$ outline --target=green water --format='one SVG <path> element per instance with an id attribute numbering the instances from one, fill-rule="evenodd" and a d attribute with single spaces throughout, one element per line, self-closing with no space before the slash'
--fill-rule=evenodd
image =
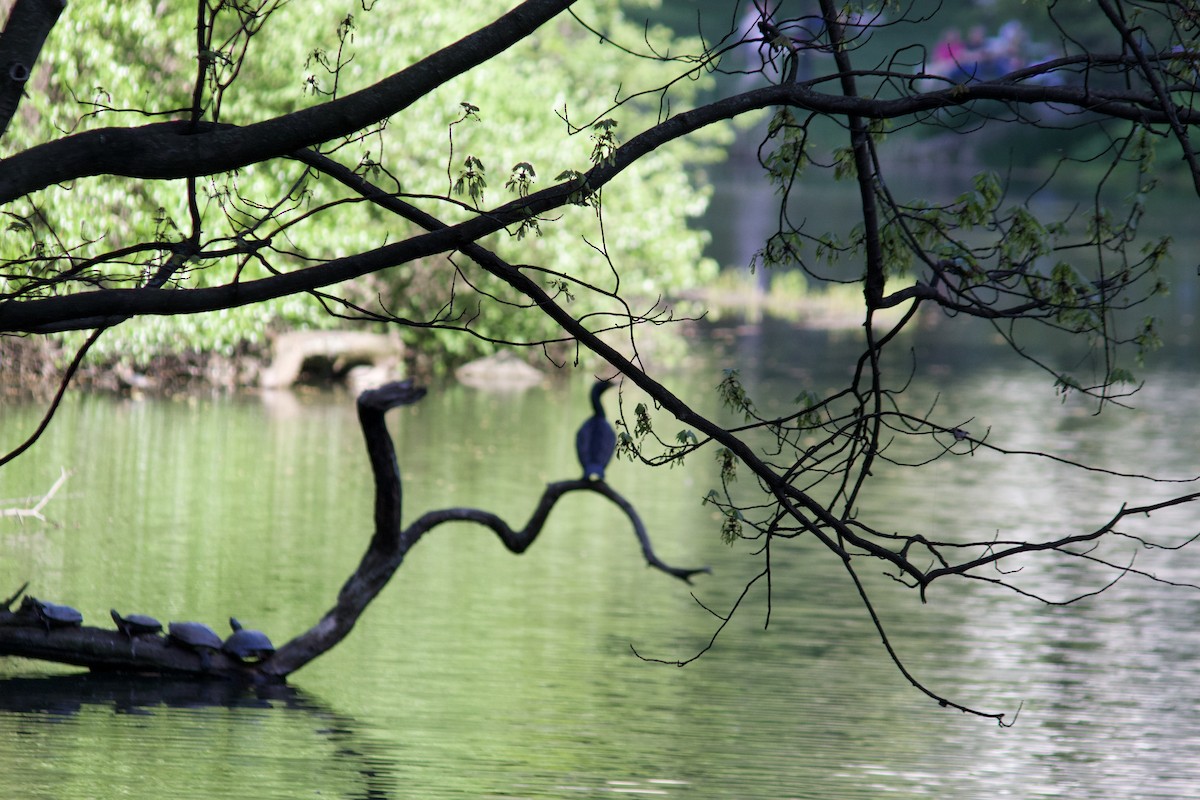
<path id="1" fill-rule="evenodd" d="M 684 669 L 641 662 L 631 651 L 669 660 L 690 657 L 707 643 L 716 621 L 692 599 L 725 610 L 759 568 L 749 551 L 720 544 L 718 520 L 698 501 L 714 484 L 713 463 L 702 457 L 677 470 L 650 470 L 618 462 L 608 477 L 642 512 L 661 558 L 674 565 L 715 567 L 692 587 L 646 567 L 623 515 L 596 496 L 569 494 L 556 508 L 542 537 L 524 556 L 511 556 L 486 530 L 448 525 L 421 541 L 345 643 L 300 672 L 285 690 L 228 694 L 228 688 L 55 677 L 72 671 L 10 658 L 0 662 L 0 796 L 32 798 L 221 797 L 441 798 L 646 796 L 716 798 L 1200 797 L 1196 611 L 1200 594 L 1128 578 L 1101 599 L 1066 607 L 1044 606 L 979 584 L 937 586 L 926 606 L 885 577 L 863 570 L 896 644 L 915 674 L 957 701 L 1021 716 L 1011 730 L 941 709 L 910 687 L 888 661 L 838 563 L 803 539 L 776 549 L 771 626 L 764 631 L 765 593 L 756 588 L 710 653 Z M 105 624 L 109 607 L 220 625 L 231 613 L 283 641 L 309 627 L 327 608 L 370 537 L 371 482 L 349 396 L 311 395 L 153 401 L 72 396 L 38 447 L 0 473 L 3 506 L 43 492 L 65 466 L 73 476 L 46 509 L 50 522 L 0 520 L 0 595 L 29 580 L 31 593 L 81 608 L 88 622 Z M 492 510 L 521 525 L 546 482 L 575 475 L 572 433 L 585 414 L 585 383 L 573 380 L 520 394 L 484 394 L 458 387 L 436 387 L 422 403 L 389 415 L 405 476 L 408 517 L 432 508 L 469 505 Z M 941 364 L 938 380 L 915 383 L 914 396 L 941 394 L 947 413 L 972 417 L 1012 447 L 1039 446 L 1128 468 L 1156 465 L 1164 472 L 1192 470 L 1188 370 L 1164 368 L 1136 412 L 1098 418 L 1053 398 L 1043 378 L 968 356 Z M 939 533 L 1046 535 L 1111 515 L 1121 495 L 1160 491 L 1031 459 L 1000 460 L 981 454 L 918 474 L 884 474 L 861 514 Z M 1054 599 L 1104 582 L 1100 574 L 1072 563 L 1029 569 L 1028 584 Z M 840 343 L 822 334 L 744 329 L 714 361 L 738 361 L 759 336 L 835 355 Z M 792 384 L 796 356 L 779 346 L 751 380 L 777 394 Z M 1195 556 L 1139 552 L 1137 566 L 1183 580 L 1197 572 Z M 0 430 L 7 445 L 32 427 L 39 408 L 5 407 Z M 1150 523 L 1195 533 L 1188 511 Z M 703 374 L 680 379 L 685 386 L 705 385 Z"/>

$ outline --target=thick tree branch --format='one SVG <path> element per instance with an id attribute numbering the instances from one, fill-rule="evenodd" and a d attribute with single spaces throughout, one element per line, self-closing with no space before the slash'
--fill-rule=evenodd
<path id="1" fill-rule="evenodd" d="M 95 671 L 108 672 L 191 674 L 199 676 L 238 678 L 249 681 L 262 680 L 255 665 L 243 664 L 218 651 L 209 655 L 207 661 L 194 651 L 170 643 L 166 637 L 159 636 L 131 638 L 115 630 L 89 626 L 45 628 L 34 615 L 25 609 L 16 612 L 0 611 L 0 655 L 35 659 L 84 667 Z"/>
<path id="2" fill-rule="evenodd" d="M 1055 87 L 993 82 L 974 84 L 893 100 L 817 94 L 802 84 L 765 87 L 679 114 L 636 136 L 616 150 L 610 162 L 592 168 L 581 181 L 567 181 L 497 207 L 469 221 L 360 254 L 261 279 L 220 286 L 163 292 L 152 289 L 109 289 L 32 300 L 10 301 L 0 304 L 0 332 L 51 332 L 112 324 L 132 316 L 186 314 L 236 307 L 318 289 L 421 258 L 462 249 L 469 243 L 533 216 L 545 214 L 576 200 L 580 191 L 595 192 L 654 150 L 705 127 L 760 108 L 782 105 L 822 113 L 884 119 L 990 98 L 1025 103 L 1051 102 L 1072 105 L 1143 122 L 1168 122 L 1167 115 L 1153 110 L 1154 95 L 1128 92 L 1105 94 L 1086 88 Z M 157 150 L 160 143 L 149 127 L 123 133 L 134 137 L 138 150 Z M 34 186 L 8 196 L 4 189 L 11 161 L 0 161 L 0 204 L 41 186 Z M 1185 124 L 1200 123 L 1200 110 L 1179 109 L 1175 115 Z M 221 135 L 238 136 L 256 126 L 240 129 L 220 126 Z M 282 154 L 303 158 L 303 151 L 289 150 Z M 208 169 L 203 166 L 192 172 L 203 175 Z"/>
<path id="3" fill-rule="evenodd" d="M 0 138 L 2 138 L 18 108 L 28 81 L 45 41 L 66 5 L 65 0 L 15 0 L 0 38 Z"/>
<path id="4" fill-rule="evenodd" d="M 167 179 L 209 175 L 279 157 L 351 134 L 398 113 L 437 86 L 508 48 L 570 4 L 571 0 L 528 0 L 497 22 L 369 88 L 328 103 L 244 127 L 202 126 L 192 134 L 189 121 L 176 121 L 129 128 L 106 128 L 73 135 L 26 150 L 0 162 L 0 205 L 57 183 L 103 174 L 142 178 Z M 989 100 L 1026 104 L 1055 104 L 1145 123 L 1195 124 L 1200 118 L 1200 109 L 1177 109 L 1174 114 L 1163 111 L 1152 92 L 1098 89 L 1088 86 L 1047 86 L 1001 80 L 955 85 L 945 89 L 890 99 L 823 94 L 800 82 L 754 89 L 675 116 L 652 130 L 651 149 L 710 124 L 762 108 L 782 105 L 834 116 L 854 115 L 877 120 L 892 119 Z M 1121 63 L 1121 57 L 1095 56 L 1090 63 Z M 1063 59 L 1052 64 L 1084 63 L 1077 59 Z M 647 151 L 635 147 L 626 154 L 640 156 Z M 895 79 L 914 80 L 913 75 L 892 75 Z"/>
<path id="5" fill-rule="evenodd" d="M 133 128 L 106 128 L 77 134 L 35 147 L 0 162 L 0 205 L 47 186 L 89 176 L 108 174 L 142 178 L 170 179 L 218 173 L 283 156 L 293 151 L 347 136 L 398 113 L 445 82 L 491 59 L 519 42 L 570 5 L 575 0 L 527 0 L 496 21 L 370 87 L 329 102 L 241 128 L 210 127 L 192 135 L 191 121 L 178 121 Z"/>

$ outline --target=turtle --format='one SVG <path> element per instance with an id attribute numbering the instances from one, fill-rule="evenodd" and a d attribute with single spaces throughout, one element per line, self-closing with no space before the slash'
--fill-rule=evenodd
<path id="1" fill-rule="evenodd" d="M 211 653 L 220 649 L 222 644 L 220 637 L 208 626 L 202 623 L 186 621 L 184 622 L 169 622 L 168 627 L 168 637 L 170 641 L 178 645 L 196 652 L 200 656 L 202 670 L 208 671 L 211 661 Z"/>
<path id="2" fill-rule="evenodd" d="M 32 608 L 33 612 L 46 628 L 47 632 L 53 627 L 77 627 L 81 625 L 83 618 L 81 612 L 69 606 L 38 600 L 31 596 L 26 596 L 22 603 L 22 608 Z"/>
<path id="3" fill-rule="evenodd" d="M 162 631 L 162 624 L 155 618 L 140 614 L 131 614 L 127 616 L 122 616 L 114 609 L 110 609 L 111 616 L 119 631 L 130 640 L 131 656 L 136 656 L 136 650 L 137 636 L 155 636 Z"/>
<path id="4" fill-rule="evenodd" d="M 111 616 L 119 631 L 131 639 L 136 636 L 154 635 L 160 633 L 163 625 L 156 619 L 147 615 L 137 614 L 121 615 L 114 609 L 110 609 Z"/>
<path id="5" fill-rule="evenodd" d="M 244 628 L 236 618 L 231 617 L 229 621 L 233 632 L 222 644 L 221 649 L 228 655 L 242 662 L 255 661 L 260 661 L 270 656 L 275 652 L 275 648 L 269 639 L 263 632 Z"/>

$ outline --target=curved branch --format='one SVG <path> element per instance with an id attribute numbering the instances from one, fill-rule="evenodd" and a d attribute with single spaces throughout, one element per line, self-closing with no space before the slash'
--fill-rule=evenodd
<path id="1" fill-rule="evenodd" d="M 570 480 L 548 484 L 526 525 L 517 532 L 496 514 L 478 509 L 455 508 L 425 513 L 406 528 L 401 528 L 402 499 L 400 473 L 393 444 L 384 422 L 384 414 L 391 408 L 417 402 L 426 392 L 406 380 L 363 393 L 358 400 L 358 411 L 376 484 L 375 531 L 365 555 L 339 593 L 335 606 L 311 629 L 290 641 L 260 666 L 263 674 L 280 681 L 339 643 L 351 631 L 363 611 L 388 582 L 408 552 L 425 533 L 446 522 L 471 521 L 492 529 L 511 552 L 522 553 L 536 540 L 557 500 L 571 491 L 593 490 L 613 501 L 630 519 L 648 564 L 685 581 L 709 568 L 688 569 L 671 567 L 656 557 L 641 519 L 628 501 L 602 481 Z"/>
<path id="2" fill-rule="evenodd" d="M 365 555 L 339 593 L 334 607 L 312 628 L 284 645 L 272 656 L 258 663 L 243 663 L 219 651 L 202 655 L 155 635 L 131 637 L 119 631 L 89 626 L 50 626 L 28 602 L 16 611 L 8 610 L 26 586 L 0 605 L 0 654 L 76 665 L 107 672 L 190 674 L 200 676 L 278 682 L 338 644 L 350 633 L 363 611 L 387 583 L 413 545 L 427 532 L 445 522 L 470 521 L 492 528 L 511 552 L 523 553 L 536 539 L 558 499 L 573 491 L 593 491 L 611 500 L 628 516 L 648 565 L 687 582 L 698 573 L 711 571 L 706 567 L 690 569 L 669 566 L 656 556 L 642 520 L 630 503 L 603 481 L 571 480 L 548 484 L 525 527 L 516 532 L 500 516 L 478 509 L 456 508 L 426 513 L 406 528 L 401 528 L 402 484 L 395 450 L 384 420 L 387 410 L 419 401 L 427 391 L 407 380 L 364 392 L 358 397 L 357 408 L 375 483 L 375 530 Z"/>
<path id="3" fill-rule="evenodd" d="M 609 499 L 625 513 L 633 527 L 648 565 L 689 583 L 694 575 L 711 572 L 710 567 L 684 568 L 670 566 L 657 557 L 643 522 L 631 503 L 604 481 L 576 479 L 548 484 L 528 522 L 519 530 L 515 530 L 499 516 L 489 512 L 468 508 L 455 508 L 429 512 L 423 515 L 406 530 L 404 538 L 412 537 L 411 545 L 418 538 L 440 524 L 457 521 L 472 522 L 488 527 L 498 536 L 508 550 L 518 554 L 523 553 L 539 535 L 551 510 L 562 496 L 575 491 L 593 491 Z"/>

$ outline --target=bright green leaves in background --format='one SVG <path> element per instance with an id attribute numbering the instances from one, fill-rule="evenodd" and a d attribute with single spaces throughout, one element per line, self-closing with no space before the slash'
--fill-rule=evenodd
<path id="1" fill-rule="evenodd" d="M 637 132 L 659 120 L 659 98 L 612 107 L 616 86 L 626 96 L 670 81 L 674 65 L 627 56 L 564 16 L 485 65 L 448 83 L 382 125 L 321 149 L 449 223 L 535 190 L 539 175 L 580 176 L 594 164 L 609 163 L 619 143 L 616 130 Z M 503 14 L 510 4 L 489 0 L 361 4 L 347 0 L 316 0 L 300 4 L 230 4 L 205 41 L 201 121 L 250 124 L 369 86 Z M 607 188 L 602 203 L 581 185 L 580 207 L 522 224 L 482 242 L 513 263 L 546 269 L 545 288 L 573 298 L 572 313 L 611 320 L 628 311 L 613 298 L 619 272 L 622 294 L 649 310 L 657 299 L 711 280 L 717 266 L 703 256 L 707 234 L 688 225 L 707 207 L 708 191 L 693 174 L 693 166 L 715 157 L 709 145 L 730 135 L 717 130 L 647 157 Z M 41 57 L 27 100 L 5 139 L 7 154 L 78 130 L 189 118 L 198 66 L 194 6 L 164 3 L 82 3 L 69 5 Z M 256 256 L 192 258 L 172 279 L 187 288 L 250 280 L 361 252 L 420 232 L 410 225 L 369 205 L 294 162 L 280 160 L 197 181 L 197 207 L 206 252 L 237 241 L 263 243 Z M 87 257 L 138 244 L 150 247 L 84 271 L 78 280 L 110 287 L 140 285 L 193 230 L 185 181 L 149 182 L 103 177 L 52 188 L 10 207 L 2 256 L 10 260 L 41 254 Z M 539 341 L 561 335 L 543 313 L 525 307 L 508 286 L 441 257 L 369 276 L 336 292 L 361 305 L 380 304 L 400 316 L 452 328 L 468 326 L 475 336 L 445 330 L 413 329 L 404 334 L 420 351 L 463 358 L 491 348 L 484 340 Z M 279 328 L 336 324 L 319 302 L 304 295 L 219 314 L 132 320 L 103 336 L 97 350 L 140 360 L 181 348 L 229 351 Z M 575 12 L 612 41 L 670 44 L 670 49 L 700 49 L 661 29 L 628 22 L 616 2 L 597 0 L 576 7 Z M 677 83 L 669 97 L 682 109 L 708 84 L 704 79 Z M 502 193 L 491 190 L 485 165 L 511 165 Z M 54 267 L 30 261 L 29 275 Z"/>

